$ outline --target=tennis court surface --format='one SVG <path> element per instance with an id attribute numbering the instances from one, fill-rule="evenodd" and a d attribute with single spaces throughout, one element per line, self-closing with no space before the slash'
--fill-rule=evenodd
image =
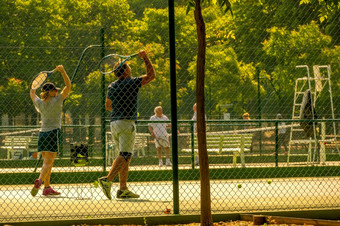
<path id="1" fill-rule="evenodd" d="M 173 211 L 172 195 L 173 189 L 171 182 L 146 182 L 142 183 L 130 183 L 130 189 L 139 194 L 140 199 L 115 199 L 117 184 L 113 185 L 112 190 L 113 200 L 107 200 L 100 188 L 94 188 L 92 184 L 55 185 L 54 188 L 62 193 L 62 196 L 50 197 L 43 197 L 40 192 L 34 199 L 30 194 L 31 185 L 2 186 L 0 192 L 0 204 L 1 222 L 67 219 L 133 216 L 142 216 L 163 215 L 166 209 Z M 266 179 L 221 181 L 211 181 L 211 199 L 212 213 L 239 212 L 247 212 L 261 210 L 279 210 L 312 208 L 331 208 L 340 206 L 340 180 L 328 177 L 326 178 L 306 178 L 273 179 L 270 184 Z M 179 183 L 180 205 L 180 213 L 185 214 L 200 214 L 200 182 L 189 182 L 183 181 Z"/>

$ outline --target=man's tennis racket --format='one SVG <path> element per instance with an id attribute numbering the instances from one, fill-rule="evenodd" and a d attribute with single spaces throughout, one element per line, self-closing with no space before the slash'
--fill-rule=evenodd
<path id="1" fill-rule="evenodd" d="M 50 71 L 43 71 L 37 74 L 32 81 L 31 85 L 31 89 L 32 89 L 36 90 L 42 86 L 53 73 L 54 72 L 56 71 L 54 70 Z"/>
<path id="2" fill-rule="evenodd" d="M 160 146 L 164 148 L 165 147 L 170 147 L 170 143 L 169 143 L 168 139 L 160 138 L 159 137 L 155 139 L 155 142 Z"/>
<path id="3" fill-rule="evenodd" d="M 127 61 L 131 58 L 138 55 L 138 53 L 134 53 L 136 54 L 129 55 L 127 56 L 115 54 L 110 54 L 102 58 L 99 64 L 99 71 L 103 74 L 109 74 L 116 71 L 118 69 Z M 118 64 L 118 66 L 114 66 Z"/>

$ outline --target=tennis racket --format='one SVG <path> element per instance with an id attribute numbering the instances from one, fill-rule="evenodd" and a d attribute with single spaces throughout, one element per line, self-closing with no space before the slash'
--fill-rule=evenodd
<path id="1" fill-rule="evenodd" d="M 168 139 L 163 138 L 159 138 L 159 137 L 155 139 L 155 142 L 160 146 L 164 148 L 165 147 L 170 147 L 170 143 L 169 143 Z"/>
<path id="2" fill-rule="evenodd" d="M 35 173 L 37 169 L 42 158 L 42 156 L 40 153 L 38 160 L 36 162 L 35 167 L 33 172 Z"/>
<path id="3" fill-rule="evenodd" d="M 53 73 L 54 72 L 56 71 L 54 70 L 50 71 L 44 71 L 40 72 L 36 75 L 32 81 L 31 85 L 31 89 L 32 89 L 36 90 L 42 86 Z"/>
<path id="4" fill-rule="evenodd" d="M 99 71 L 103 74 L 109 74 L 116 71 L 117 70 L 127 61 L 131 58 L 138 55 L 138 53 L 134 53 L 136 54 L 129 55 L 127 56 L 115 54 L 110 54 L 102 58 L 99 64 Z M 118 63 L 118 67 L 117 65 Z"/>

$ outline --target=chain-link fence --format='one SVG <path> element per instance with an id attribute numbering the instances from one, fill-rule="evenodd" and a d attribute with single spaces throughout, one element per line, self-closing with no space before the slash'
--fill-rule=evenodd
<path id="1" fill-rule="evenodd" d="M 123 0 L 103 1 L 9 1 L 1 1 L 0 78 L 0 113 L 1 117 L 0 136 L 0 203 L 0 222 L 129 216 L 151 216 L 172 213 L 178 208 L 180 214 L 198 214 L 200 210 L 199 164 L 197 151 L 195 98 L 197 37 L 193 10 L 187 11 L 188 1 L 175 1 L 176 74 L 177 122 L 171 122 L 169 31 L 168 1 Z M 211 184 L 211 202 L 213 214 L 229 212 L 298 209 L 334 208 L 340 206 L 339 177 L 339 113 L 340 95 L 339 4 L 335 1 L 278 1 L 232 1 L 233 17 L 212 2 L 203 6 L 203 15 L 206 23 L 207 43 L 205 88 L 206 126 Z M 115 73 L 103 74 L 98 71 L 100 59 L 109 54 L 131 55 L 145 49 L 150 62 L 142 55 L 127 60 L 134 78 L 147 74 L 143 79 L 128 79 L 130 70 L 119 65 Z M 53 73 L 47 80 L 62 89 L 57 92 L 43 86 L 33 93 L 30 82 L 41 71 L 51 71 L 62 64 L 73 86 L 67 96 L 67 78 L 62 71 Z M 175 132 L 178 138 L 177 145 L 173 150 L 172 137 Z M 177 123 L 178 131 L 170 131 L 170 123 Z M 178 169 L 178 178 L 174 178 L 173 167 Z"/>

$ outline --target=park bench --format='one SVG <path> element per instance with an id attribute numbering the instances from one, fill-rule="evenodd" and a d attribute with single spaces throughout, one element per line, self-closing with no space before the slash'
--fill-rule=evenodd
<path id="1" fill-rule="evenodd" d="M 149 133 L 136 133 L 135 142 L 135 148 L 138 157 L 145 156 L 145 150 L 148 146 L 148 142 L 150 135 Z"/>
<path id="2" fill-rule="evenodd" d="M 216 154 L 231 153 L 233 154 L 233 167 L 236 167 L 237 161 L 237 157 L 240 156 L 242 167 L 245 167 L 245 160 L 244 153 L 249 152 L 252 144 L 252 138 L 253 134 L 249 133 L 245 134 L 228 134 L 216 133 L 206 134 L 207 150 L 209 154 L 214 153 Z M 194 147 L 186 149 L 182 149 L 183 152 L 193 153 L 197 154 L 198 150 L 198 143 L 197 136 L 195 133 L 194 140 Z"/>
<path id="3" fill-rule="evenodd" d="M 145 150 L 148 146 L 148 140 L 150 136 L 150 134 L 148 133 L 136 133 L 134 149 L 135 152 L 136 150 L 137 156 L 138 157 L 145 156 Z M 111 132 L 106 132 L 106 150 L 107 164 L 110 165 L 111 165 L 112 161 L 116 158 L 118 154 L 118 150 L 115 150 L 115 144 L 113 141 Z"/>
<path id="4" fill-rule="evenodd" d="M 37 147 L 38 137 L 36 136 L 6 136 L 5 138 L 4 145 L 1 146 L 2 149 L 6 149 L 7 151 L 7 159 L 22 159 L 25 150 L 27 154 L 28 157 L 30 153 L 34 153 L 37 152 Z"/>

